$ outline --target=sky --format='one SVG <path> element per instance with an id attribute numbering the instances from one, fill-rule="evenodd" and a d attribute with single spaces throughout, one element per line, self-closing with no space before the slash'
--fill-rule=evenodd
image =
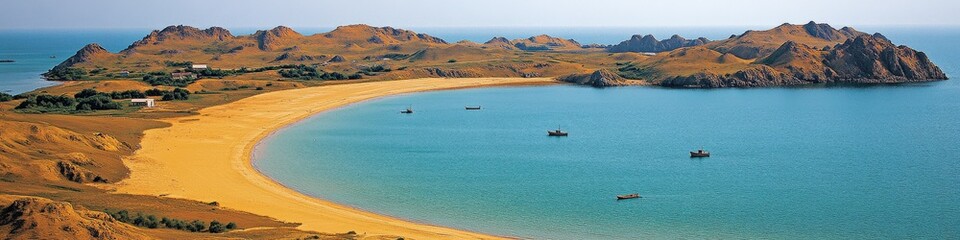
<path id="1" fill-rule="evenodd" d="M 230 28 L 268 28 L 280 25 L 295 27 L 328 27 L 360 23 L 376 26 L 412 27 L 608 27 L 733 26 L 775 26 L 785 22 L 802 24 L 810 21 L 825 22 L 835 26 L 901 26 L 905 25 L 960 26 L 960 0 L 789 0 L 779 1 L 757 0 L 659 0 L 653 1 L 601 0 L 494 0 L 472 1 L 410 0 L 352 0 L 348 1 L 306 0 L 189 0 L 5 0 L 0 5 L 0 29 L 66 29 L 161 28 L 165 26 L 182 24 L 198 27 L 220 26 Z"/>

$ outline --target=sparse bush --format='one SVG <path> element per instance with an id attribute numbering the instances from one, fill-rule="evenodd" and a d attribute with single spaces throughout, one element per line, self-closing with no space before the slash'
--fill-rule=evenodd
<path id="1" fill-rule="evenodd" d="M 83 69 L 79 68 L 75 68 L 69 67 L 70 68 L 53 69 L 43 74 L 44 77 L 51 80 L 78 80 L 85 79 L 88 73 Z"/>
<path id="2" fill-rule="evenodd" d="M 15 97 L 9 94 L 0 92 L 0 102 L 4 102 L 13 100 L 14 98 Z"/>
<path id="3" fill-rule="evenodd" d="M 77 99 L 78 103 L 75 108 L 77 110 L 89 111 L 90 110 L 100 110 L 117 109 L 121 109 L 122 105 L 119 103 L 114 101 L 109 97 L 105 95 L 98 94 L 91 96 Z"/>
<path id="4" fill-rule="evenodd" d="M 455 63 L 458 61 L 455 59 L 451 59 L 446 62 L 450 63 Z"/>
<path id="5" fill-rule="evenodd" d="M 43 94 L 41 95 L 31 96 L 19 104 L 15 109 L 28 110 L 35 110 L 43 112 L 70 110 L 76 102 L 73 98 L 64 95 L 56 96 Z"/>

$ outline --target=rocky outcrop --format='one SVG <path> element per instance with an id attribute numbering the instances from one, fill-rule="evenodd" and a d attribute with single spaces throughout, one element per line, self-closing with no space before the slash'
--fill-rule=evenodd
<path id="1" fill-rule="evenodd" d="M 66 161 L 58 161 L 57 164 L 57 168 L 60 174 L 61 175 L 68 180 L 79 183 L 92 183 L 90 182 L 104 183 L 108 182 L 108 180 L 82 167 L 70 162 Z"/>
<path id="2" fill-rule="evenodd" d="M 111 53 L 98 44 L 92 43 L 85 46 L 79 50 L 72 56 L 68 58 L 53 68 L 55 70 L 60 70 L 71 67 L 77 64 L 87 62 L 97 57 L 113 55 Z"/>
<path id="3" fill-rule="evenodd" d="M 510 42 L 514 45 L 513 46 L 521 50 L 530 51 L 565 50 L 573 50 L 580 49 L 582 45 L 578 42 L 572 39 L 564 39 L 543 34 L 541 35 L 534 36 L 524 39 L 517 39 Z"/>
<path id="4" fill-rule="evenodd" d="M 474 72 L 457 69 L 445 69 L 434 67 L 432 68 L 424 68 L 423 71 L 427 71 L 428 75 L 433 76 L 445 78 L 464 78 L 481 77 L 482 75 Z"/>
<path id="5" fill-rule="evenodd" d="M 336 55 L 330 59 L 329 62 L 339 63 L 340 62 L 345 62 L 346 60 L 343 56 L 339 55 Z"/>
<path id="6" fill-rule="evenodd" d="M 0 195 L 0 199 L 14 199 L 0 211 L 0 239 L 133 239 L 151 239 L 138 229 L 115 220 L 106 213 L 74 208 L 70 203 L 53 201 L 45 198 L 31 197 L 23 197 L 7 195 Z"/>
<path id="7" fill-rule="evenodd" d="M 132 44 L 122 51 L 122 53 L 129 53 L 135 50 L 137 47 L 151 45 L 156 45 L 166 41 L 187 40 L 210 41 L 223 41 L 235 38 L 228 30 L 220 27 L 213 27 L 203 30 L 194 27 L 181 25 L 169 26 L 161 30 L 155 30 L 153 31 L 142 39 Z"/>
<path id="8" fill-rule="evenodd" d="M 338 39 L 342 41 L 363 42 L 378 44 L 394 44 L 404 42 L 419 42 L 435 44 L 447 44 L 446 41 L 440 38 L 407 30 L 400 29 L 389 27 L 373 27 L 368 25 L 359 24 L 355 25 L 341 26 L 323 35 L 325 38 Z"/>
<path id="9" fill-rule="evenodd" d="M 823 61 L 837 74 L 831 78 L 861 82 L 907 82 L 937 80 L 947 79 L 946 75 L 923 53 L 905 46 L 896 46 L 885 38 L 878 38 L 871 36 L 861 36 L 836 46 L 826 54 Z"/>
<path id="10" fill-rule="evenodd" d="M 301 34 L 286 26 L 279 26 L 269 30 L 260 30 L 253 34 L 253 36 L 256 40 L 259 49 L 265 51 L 271 51 L 283 48 L 285 44 L 290 42 L 295 39 L 303 37 Z"/>
<path id="11" fill-rule="evenodd" d="M 733 74 L 722 75 L 707 73 L 699 73 L 687 76 L 677 76 L 663 80 L 659 84 L 663 86 L 676 87 L 714 88 L 725 87 L 756 87 L 794 85 L 817 83 L 894 83 L 934 81 L 948 78 L 923 52 L 919 52 L 905 46 L 896 46 L 881 35 L 861 35 L 830 48 L 818 49 L 791 41 L 787 41 L 771 54 L 757 61 L 753 68 L 741 70 Z"/>
<path id="12" fill-rule="evenodd" d="M 647 35 L 643 36 L 639 35 L 633 35 L 630 39 L 608 48 L 608 51 L 617 53 L 618 52 L 659 52 L 670 51 L 679 48 L 703 45 L 709 42 L 709 40 L 701 37 L 696 39 L 688 40 L 678 35 L 674 35 L 670 38 L 661 41 L 656 39 L 653 35 Z"/>
<path id="13" fill-rule="evenodd" d="M 483 44 L 484 46 L 509 50 L 515 50 L 516 48 L 511 41 L 504 37 L 494 37 L 488 41 Z"/>
<path id="14" fill-rule="evenodd" d="M 274 59 L 274 62 L 284 61 L 288 60 L 295 61 L 311 61 L 320 60 L 326 57 L 324 56 L 313 56 L 301 53 L 291 52 L 284 52 L 284 53 Z"/>
<path id="15" fill-rule="evenodd" d="M 595 87 L 610 87 L 615 86 L 636 85 L 638 81 L 629 81 L 609 70 L 601 69 L 588 74 L 574 74 L 562 76 L 557 78 L 560 81 L 583 85 L 587 85 Z"/>

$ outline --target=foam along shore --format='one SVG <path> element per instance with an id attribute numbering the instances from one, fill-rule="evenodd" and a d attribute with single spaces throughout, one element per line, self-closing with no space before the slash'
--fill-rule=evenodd
<path id="1" fill-rule="evenodd" d="M 333 233 L 354 231 L 360 234 L 395 236 L 419 239 L 494 239 L 500 237 L 414 222 L 376 214 L 308 196 L 287 188 L 258 172 L 251 163 L 251 151 L 258 141 L 279 128 L 318 113 L 349 104 L 390 95 L 437 90 L 497 86 L 541 85 L 556 84 L 555 80 L 547 78 L 485 78 L 451 79 L 420 79 L 340 84 L 265 93 L 222 105 L 201 109 L 197 115 L 166 119 L 173 126 L 146 131 L 139 150 L 125 161 L 131 172 L 129 178 L 115 185 L 118 192 L 190 199 L 207 202 L 217 201 L 221 206 L 275 218 L 282 221 L 302 223 L 299 229 Z"/>

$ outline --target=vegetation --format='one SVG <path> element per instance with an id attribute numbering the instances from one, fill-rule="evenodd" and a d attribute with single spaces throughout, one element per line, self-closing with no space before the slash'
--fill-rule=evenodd
<path id="1" fill-rule="evenodd" d="M 182 68 L 191 67 L 193 64 L 193 62 L 189 61 L 175 62 L 177 61 L 166 61 L 164 62 L 167 67 L 178 67 Z"/>
<path id="2" fill-rule="evenodd" d="M 446 62 L 451 63 L 455 63 L 458 61 L 455 59 L 450 59 Z"/>
<path id="3" fill-rule="evenodd" d="M 14 96 L 11 95 L 6 93 L 0 92 L 0 102 L 4 102 L 9 101 L 14 99 Z"/>
<path id="4" fill-rule="evenodd" d="M 154 89 L 150 89 L 144 92 L 146 96 L 162 96 L 161 101 L 185 100 L 189 99 L 190 92 L 186 89 L 180 88 L 176 88 L 172 91 L 162 90 L 155 88 Z"/>
<path id="5" fill-rule="evenodd" d="M 111 99 L 121 99 L 142 98 L 146 97 L 146 94 L 140 91 L 136 90 L 115 91 L 108 93 L 103 92 L 99 92 L 93 89 L 83 89 L 82 91 L 75 94 L 74 97 L 78 99 L 92 97 L 92 96 L 101 95 L 108 97 Z"/>
<path id="6" fill-rule="evenodd" d="M 79 68 L 67 67 L 69 68 L 53 69 L 43 74 L 45 78 L 52 80 L 80 80 L 85 79 L 89 76 L 86 70 Z"/>
<path id="7" fill-rule="evenodd" d="M 163 217 L 159 219 L 153 215 L 145 215 L 139 212 L 132 214 L 126 210 L 115 211 L 107 210 L 105 212 L 118 221 L 134 225 L 140 227 L 155 229 L 156 228 L 166 228 L 194 232 L 199 232 L 220 233 L 236 229 L 237 225 L 232 222 L 224 224 L 216 220 L 211 221 L 209 225 L 200 220 L 193 220 L 188 222 L 180 219 Z"/>
<path id="8" fill-rule="evenodd" d="M 650 68 L 640 67 L 631 62 L 626 62 L 624 63 L 617 63 L 618 67 L 618 75 L 624 78 L 631 79 L 650 79 L 655 78 L 660 74 L 656 69 Z"/>
<path id="9" fill-rule="evenodd" d="M 64 95 L 56 96 L 46 94 L 29 97 L 18 105 L 15 109 L 22 110 L 32 110 L 42 112 L 52 112 L 68 110 L 73 107 L 76 102 L 73 98 Z"/>
<path id="10" fill-rule="evenodd" d="M 296 65 L 291 68 L 280 69 L 279 73 L 282 77 L 289 78 L 299 79 L 304 80 L 339 80 L 348 79 L 347 75 L 337 72 L 325 72 L 314 67 L 304 65 Z"/>
<path id="11" fill-rule="evenodd" d="M 357 73 L 359 74 L 363 73 L 362 74 L 370 76 L 376 75 L 378 73 L 384 72 L 388 72 L 392 71 L 392 69 L 383 65 L 376 65 L 364 67 L 361 67 L 359 72 Z"/>
<path id="12" fill-rule="evenodd" d="M 121 109 L 123 106 L 118 102 L 111 100 L 111 98 L 105 95 L 98 94 L 89 97 L 79 98 L 77 100 L 76 110 L 86 111 L 93 110 L 98 110 Z"/>
<path id="13" fill-rule="evenodd" d="M 154 86 L 163 85 L 167 86 L 184 87 L 196 81 L 196 79 L 191 77 L 184 78 L 180 79 L 174 79 L 168 74 L 164 72 L 151 72 L 143 77 L 142 80 Z"/>

